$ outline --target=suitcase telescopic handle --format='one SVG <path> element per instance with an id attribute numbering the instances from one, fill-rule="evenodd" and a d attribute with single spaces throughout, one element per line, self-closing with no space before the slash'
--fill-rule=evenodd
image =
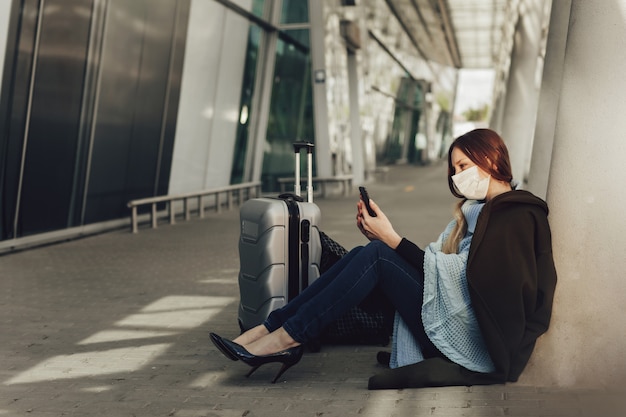
<path id="1" fill-rule="evenodd" d="M 293 145 L 296 158 L 295 159 L 295 179 L 294 190 L 296 195 L 301 196 L 300 164 L 300 153 L 303 148 L 305 148 L 307 152 L 307 201 L 313 203 L 312 169 L 312 155 L 314 144 L 309 142 L 295 142 Z"/>
<path id="2" fill-rule="evenodd" d="M 295 142 L 294 144 L 293 142 L 294 152 L 299 154 L 302 148 L 306 148 L 307 149 L 307 153 L 312 153 L 313 149 L 315 145 L 313 143 L 307 142 Z"/>

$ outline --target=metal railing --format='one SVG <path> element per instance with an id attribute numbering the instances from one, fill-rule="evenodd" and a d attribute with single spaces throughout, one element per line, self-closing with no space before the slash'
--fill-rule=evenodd
<path id="1" fill-rule="evenodd" d="M 127 205 L 131 210 L 131 227 L 132 233 L 138 233 L 138 208 L 142 206 L 151 205 L 150 216 L 151 224 L 152 228 L 157 228 L 159 216 L 157 209 L 158 203 L 167 203 L 167 212 L 170 224 L 175 224 L 176 214 L 176 202 L 182 201 L 183 211 L 185 220 L 189 220 L 191 216 L 191 208 L 190 201 L 197 200 L 197 206 L 196 210 L 200 218 L 204 217 L 205 207 L 205 197 L 214 196 L 214 207 L 217 213 L 221 212 L 223 203 L 222 196 L 226 195 L 226 203 L 229 210 L 233 208 L 234 202 L 234 194 L 237 193 L 238 199 L 238 204 L 242 204 L 244 200 L 244 193 L 248 199 L 260 196 L 261 182 L 250 182 L 245 183 L 205 190 L 175 195 L 158 196 L 132 200 Z"/>
<path id="2" fill-rule="evenodd" d="M 347 196 L 351 194 L 353 178 L 353 174 L 346 174 L 342 175 L 338 175 L 327 177 L 312 177 L 312 184 L 318 184 L 322 198 L 327 196 L 326 185 L 336 183 L 341 184 L 343 196 Z M 282 193 L 286 192 L 289 185 L 293 186 L 295 179 L 294 177 L 281 177 L 277 179 L 281 192 Z"/>

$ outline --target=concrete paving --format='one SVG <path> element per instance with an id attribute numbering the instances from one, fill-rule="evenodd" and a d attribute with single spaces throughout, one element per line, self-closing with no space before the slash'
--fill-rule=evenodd
<path id="1" fill-rule="evenodd" d="M 208 341 L 208 331 L 234 337 L 237 333 L 238 210 L 151 229 L 144 227 L 135 236 L 126 229 L 0 256 L 0 416 L 105 416 L 109 417 L 144 416 L 206 417 L 211 416 L 520 416 L 623 416 L 626 409 L 623 387 L 595 390 L 506 384 L 496 386 L 367 391 L 367 379 L 381 370 L 374 358 L 379 346 L 324 346 L 320 353 L 309 353 L 274 384 L 269 383 L 279 365 L 264 366 L 248 379 L 246 365 L 225 359 Z M 448 192 L 444 165 L 392 167 L 387 181 L 369 184 L 370 196 L 382 207 L 398 231 L 422 246 L 435 239 L 449 221 L 454 200 Z M 346 247 L 367 243 L 354 226 L 357 192 L 349 197 L 331 197 L 317 201 L 323 212 L 322 229 Z"/>

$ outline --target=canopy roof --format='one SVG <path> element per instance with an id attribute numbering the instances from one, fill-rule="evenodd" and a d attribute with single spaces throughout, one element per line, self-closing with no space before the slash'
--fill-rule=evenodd
<path id="1" fill-rule="evenodd" d="M 500 48 L 509 0 L 386 0 L 389 6 L 405 29 L 414 44 L 425 58 L 438 63 L 458 68 L 475 69 L 485 69 L 494 67 Z"/>

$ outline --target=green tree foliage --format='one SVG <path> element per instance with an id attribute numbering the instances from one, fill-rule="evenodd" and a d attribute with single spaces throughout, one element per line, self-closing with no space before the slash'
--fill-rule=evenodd
<path id="1" fill-rule="evenodd" d="M 476 122 L 481 121 L 485 121 L 489 114 L 489 105 L 485 104 L 482 108 L 470 108 L 463 112 L 463 117 L 468 121 Z"/>

